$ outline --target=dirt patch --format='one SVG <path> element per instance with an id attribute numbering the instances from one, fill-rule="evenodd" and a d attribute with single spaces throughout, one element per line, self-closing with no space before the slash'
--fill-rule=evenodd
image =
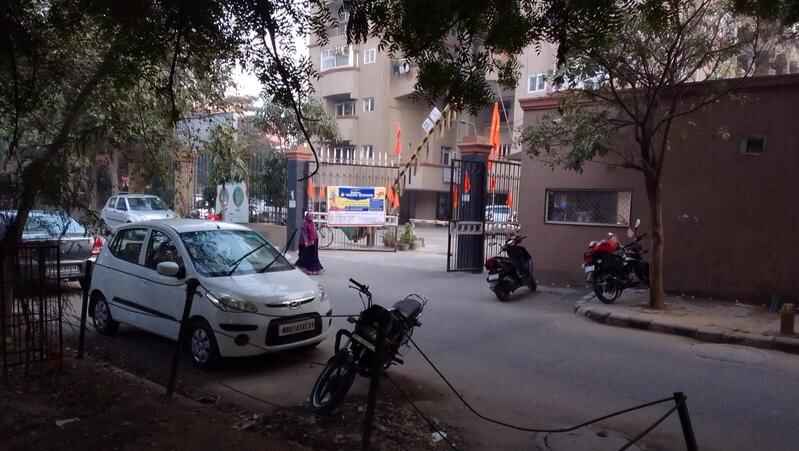
<path id="1" fill-rule="evenodd" d="M 268 416 L 213 399 L 199 402 L 180 396 L 168 401 L 163 397 L 163 388 L 118 370 L 112 366 L 89 359 L 81 361 L 67 359 L 61 372 L 54 371 L 34 379 L 17 378 L 8 386 L 0 385 L 0 406 L 4 407 L 0 420 L 0 442 L 5 450 L 14 451 L 79 449 L 83 451 L 132 450 L 235 450 L 250 449 L 290 451 L 360 449 L 364 399 L 351 398 L 332 416 L 318 417 L 302 407 L 277 409 Z M 442 440 L 433 444 L 431 429 L 402 400 L 392 399 L 388 388 L 378 405 L 373 440 L 375 451 L 428 451 L 450 449 Z M 451 440 L 458 440 L 450 427 L 440 425 Z"/>

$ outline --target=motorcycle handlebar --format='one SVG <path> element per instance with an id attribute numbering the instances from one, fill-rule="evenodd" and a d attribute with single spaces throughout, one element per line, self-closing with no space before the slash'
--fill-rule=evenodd
<path id="1" fill-rule="evenodd" d="M 368 291 L 368 286 L 365 285 L 360 283 L 352 278 L 350 278 L 349 281 L 351 283 L 359 290 L 364 292 Z"/>

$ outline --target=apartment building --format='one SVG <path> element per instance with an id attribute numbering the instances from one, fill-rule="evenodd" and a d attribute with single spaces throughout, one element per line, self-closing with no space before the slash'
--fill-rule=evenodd
<path id="1" fill-rule="evenodd" d="M 413 96 L 417 70 L 409 61 L 379 51 L 377 38 L 358 45 L 347 45 L 343 26 L 329 29 L 328 43 L 323 46 L 312 36 L 309 42 L 309 55 L 319 75 L 314 85 L 316 96 L 321 100 L 327 111 L 335 116 L 339 129 L 340 141 L 323 149 L 321 155 L 322 161 L 394 166 L 401 166 L 408 160 L 426 134 L 421 126 L 433 107 L 443 109 L 444 105 L 432 105 Z M 450 189 L 449 166 L 451 159 L 458 157 L 457 143 L 469 135 L 488 135 L 492 109 L 487 108 L 478 115 L 458 114 L 452 125 L 432 134 L 426 145 L 419 155 L 419 163 L 412 168 L 401 199 L 400 219 L 447 219 L 449 212 Z M 514 91 L 506 92 L 500 96 L 498 88 L 497 100 L 502 99 L 500 154 L 504 157 L 510 154 L 513 140 L 512 123 L 514 116 Z M 394 153 L 399 130 L 400 155 Z M 332 3 L 332 11 L 338 11 L 337 7 Z"/>

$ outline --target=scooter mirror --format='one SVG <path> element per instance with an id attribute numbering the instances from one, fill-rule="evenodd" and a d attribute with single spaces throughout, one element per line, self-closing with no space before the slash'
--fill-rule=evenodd
<path id="1" fill-rule="evenodd" d="M 627 234 L 628 238 L 633 238 L 635 235 L 635 233 L 633 229 L 632 228 L 628 228 L 627 230 Z"/>
<path id="2" fill-rule="evenodd" d="M 640 218 L 637 218 L 635 222 L 635 224 L 634 228 L 637 230 L 640 226 L 641 222 Z"/>

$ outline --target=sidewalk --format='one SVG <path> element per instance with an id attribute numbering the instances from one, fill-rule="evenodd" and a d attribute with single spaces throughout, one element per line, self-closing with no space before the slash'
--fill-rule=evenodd
<path id="1" fill-rule="evenodd" d="M 790 353 L 799 354 L 799 335 L 789 336 L 779 336 L 779 314 L 769 313 L 765 307 L 703 299 L 697 299 L 675 296 L 667 296 L 665 310 L 655 310 L 648 308 L 648 290 L 627 290 L 614 304 L 608 305 L 603 304 L 591 293 L 583 297 L 575 306 L 575 312 L 597 322 L 615 326 L 632 328 L 683 336 L 706 342 L 735 344 L 767 349 L 774 349 Z"/>

